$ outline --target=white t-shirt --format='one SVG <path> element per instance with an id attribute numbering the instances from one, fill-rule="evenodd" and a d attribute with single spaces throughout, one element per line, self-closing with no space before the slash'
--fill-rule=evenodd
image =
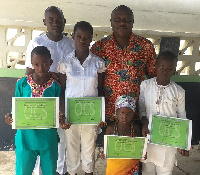
<path id="1" fill-rule="evenodd" d="M 26 53 L 26 61 L 25 63 L 26 67 L 34 69 L 33 68 L 31 62 L 31 51 L 37 46 L 46 46 L 49 50 L 51 54 L 51 57 L 53 61 L 53 63 L 50 68 L 51 73 L 52 72 L 56 72 L 57 74 L 57 65 L 60 60 L 66 55 L 70 53 L 75 48 L 73 40 L 65 36 L 63 36 L 63 39 L 57 42 L 53 41 L 48 38 L 46 34 L 44 34 L 42 35 L 37 37 L 30 41 L 30 42 L 27 48 Z"/>
<path id="2" fill-rule="evenodd" d="M 58 64 L 58 72 L 65 74 L 66 74 L 66 87 L 65 96 L 68 97 L 97 97 L 98 95 L 98 89 L 97 91 L 98 83 L 98 73 L 102 73 L 106 70 L 104 60 L 90 52 L 88 56 L 82 65 L 81 65 L 79 60 L 75 56 L 75 50 L 74 50 L 60 61 Z"/>
<path id="3" fill-rule="evenodd" d="M 148 119 L 150 114 L 166 116 L 170 117 L 185 118 L 186 118 L 185 105 L 185 90 L 174 82 L 170 82 L 167 86 L 158 85 L 156 81 L 156 78 L 154 78 L 143 81 L 140 86 L 139 106 L 140 112 L 140 116 L 146 116 Z M 156 165 L 161 167 L 170 166 L 175 163 L 175 161 L 176 149 L 172 147 L 160 146 L 161 145 L 148 144 L 147 149 L 147 160 L 144 162 L 152 162 Z"/>

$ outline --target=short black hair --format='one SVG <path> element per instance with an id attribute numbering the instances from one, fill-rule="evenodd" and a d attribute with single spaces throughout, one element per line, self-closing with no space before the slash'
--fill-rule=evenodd
<path id="1" fill-rule="evenodd" d="M 83 28 L 87 30 L 93 35 L 93 29 L 92 25 L 88 22 L 84 21 L 79 21 L 81 22 L 77 22 L 74 27 L 73 33 L 75 34 L 75 32 L 76 32 L 78 28 Z"/>
<path id="2" fill-rule="evenodd" d="M 52 6 L 48 7 L 45 11 L 44 15 L 46 15 L 48 12 L 52 11 L 50 12 L 59 12 L 62 16 L 64 19 L 64 15 L 61 9 L 55 6 Z"/>
<path id="3" fill-rule="evenodd" d="M 112 10 L 111 17 L 113 13 L 117 10 L 127 10 L 131 15 L 132 13 L 133 19 L 134 17 L 133 11 L 129 8 L 129 7 L 124 5 L 119 5 L 121 6 L 117 6 L 113 11 Z"/>
<path id="4" fill-rule="evenodd" d="M 35 55 L 45 55 L 46 56 L 50 59 L 51 59 L 51 55 L 50 52 L 47 47 L 43 46 L 38 46 L 34 48 L 31 53 L 31 59 L 35 53 Z"/>
<path id="5" fill-rule="evenodd" d="M 165 51 L 160 53 L 159 54 L 157 57 L 156 61 L 158 62 L 158 60 L 163 59 L 171 61 L 173 61 L 177 62 L 178 60 L 177 54 L 176 56 L 173 52 L 169 51 Z"/>

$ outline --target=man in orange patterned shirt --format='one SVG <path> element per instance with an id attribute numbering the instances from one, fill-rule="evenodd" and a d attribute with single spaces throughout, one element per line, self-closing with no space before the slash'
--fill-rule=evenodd
<path id="1" fill-rule="evenodd" d="M 140 84 L 145 78 L 145 74 L 147 77 L 151 77 L 155 75 L 155 56 L 156 56 L 153 44 L 148 40 L 140 36 L 134 34 L 132 31 L 134 20 L 134 16 L 132 10 L 128 7 L 124 5 L 120 5 L 113 10 L 111 14 L 111 25 L 113 33 L 109 36 L 98 41 L 92 46 L 91 51 L 95 54 L 99 56 L 104 59 L 107 68 L 104 83 L 104 89 L 106 100 L 106 117 L 111 120 L 115 120 L 114 116 L 115 110 L 115 103 L 118 97 L 122 95 L 128 95 L 134 97 L 136 101 L 138 101 Z"/>

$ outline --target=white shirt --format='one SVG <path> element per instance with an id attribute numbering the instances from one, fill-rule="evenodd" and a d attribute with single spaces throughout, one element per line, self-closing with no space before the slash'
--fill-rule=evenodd
<path id="1" fill-rule="evenodd" d="M 153 79 L 146 80 L 141 83 L 140 88 L 139 104 L 140 116 L 146 116 L 148 119 L 150 114 L 167 116 L 169 117 L 186 118 L 185 105 L 185 92 L 183 88 L 175 83 L 176 82 L 171 82 L 166 86 L 158 85 L 156 81 L 156 78 L 151 78 Z M 170 166 L 175 163 L 176 148 L 175 150 L 175 148 L 157 145 L 152 144 L 148 144 L 147 151 L 147 158 L 146 162 L 152 162 L 156 165 L 161 167 Z"/>
<path id="2" fill-rule="evenodd" d="M 26 67 L 34 69 L 33 68 L 31 62 L 31 52 L 33 49 L 34 48 L 38 46 L 46 46 L 49 50 L 51 54 L 51 57 L 53 61 L 53 63 L 50 68 L 51 73 L 52 72 L 56 72 L 57 74 L 57 65 L 58 63 L 64 56 L 65 55 L 69 54 L 75 48 L 74 45 L 74 41 L 71 39 L 65 36 L 63 36 L 63 39 L 57 42 L 53 41 L 48 38 L 46 34 L 44 34 L 42 35 L 37 37 L 30 41 L 30 42 L 27 48 L 26 53 L 26 61 L 25 63 Z"/>
<path id="3" fill-rule="evenodd" d="M 66 87 L 65 96 L 68 97 L 97 97 L 98 95 L 98 88 L 97 90 L 98 84 L 98 73 L 101 73 L 105 71 L 105 65 L 104 60 L 90 52 L 88 56 L 81 66 L 79 59 L 75 57 L 75 50 L 70 53 L 70 54 L 66 55 L 62 61 L 58 63 L 58 72 L 65 74 L 66 74 Z"/>

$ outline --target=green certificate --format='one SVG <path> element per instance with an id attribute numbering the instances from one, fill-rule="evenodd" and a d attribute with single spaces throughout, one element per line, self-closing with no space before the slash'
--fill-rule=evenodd
<path id="1" fill-rule="evenodd" d="M 33 97 L 35 98 L 27 97 L 26 98 L 20 97 L 13 97 L 12 100 L 12 113 L 13 121 L 12 128 L 15 129 L 31 129 L 58 128 L 59 126 L 59 97 Z"/>
<path id="2" fill-rule="evenodd" d="M 111 159 L 141 159 L 145 156 L 146 152 L 147 144 L 147 138 L 141 137 L 132 137 L 120 136 L 108 135 L 104 135 L 104 152 L 106 156 L 106 158 Z"/>
<path id="3" fill-rule="evenodd" d="M 67 98 L 67 122 L 73 124 L 90 124 L 95 125 L 102 121 L 105 121 L 105 102 L 104 97 L 81 97 L 77 98 Z"/>
<path id="4" fill-rule="evenodd" d="M 153 144 L 155 144 L 167 146 L 189 150 L 191 146 L 192 128 L 192 122 L 191 120 L 178 118 L 162 116 L 155 115 L 151 115 L 149 119 L 149 123 L 150 137 L 149 142 Z"/>

